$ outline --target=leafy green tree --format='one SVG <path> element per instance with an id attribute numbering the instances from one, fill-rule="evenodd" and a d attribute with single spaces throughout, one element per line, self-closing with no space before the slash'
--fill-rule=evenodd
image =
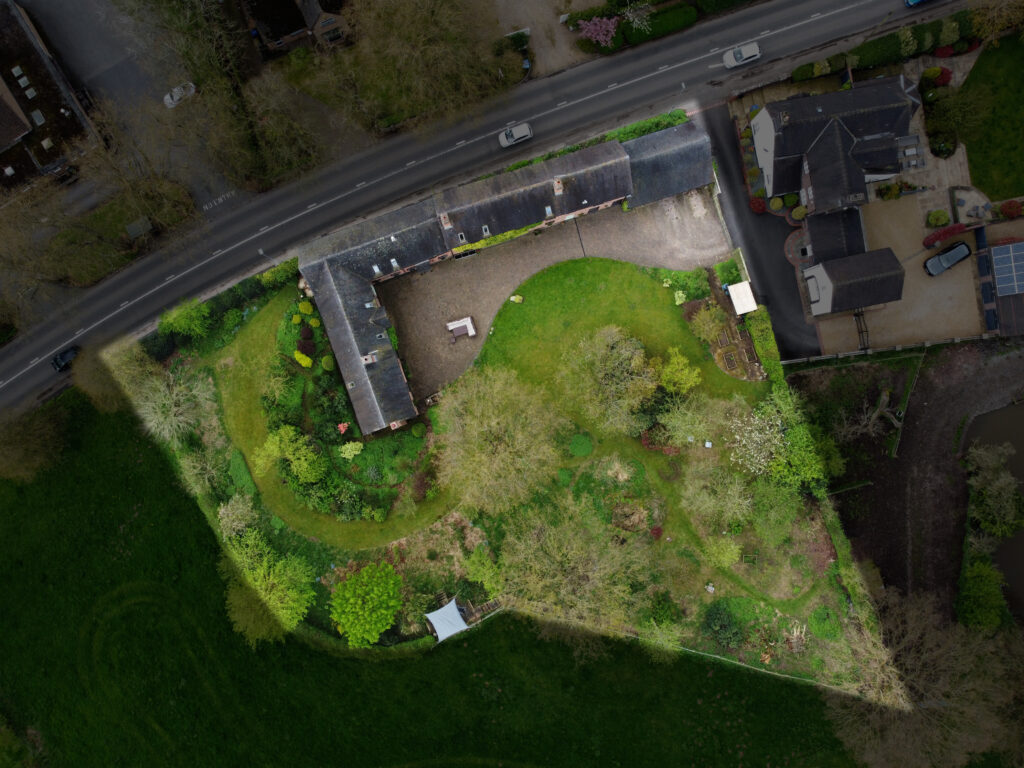
<path id="1" fill-rule="evenodd" d="M 716 468 L 712 464 L 691 464 L 681 496 L 683 506 L 712 533 L 724 532 L 737 527 L 741 528 L 750 522 L 753 511 L 751 494 L 743 478 L 737 474 Z"/>
<path id="2" fill-rule="evenodd" d="M 677 348 L 668 349 L 668 359 L 661 368 L 660 377 L 661 386 L 669 393 L 675 395 L 684 395 L 697 386 L 701 380 L 701 372 L 691 364 L 690 360 Z"/>
<path id="3" fill-rule="evenodd" d="M 718 599 L 711 603 L 706 610 L 701 623 L 701 628 L 704 634 L 710 637 L 723 647 L 728 648 L 739 648 L 745 640 L 745 631 L 726 600 Z"/>
<path id="4" fill-rule="evenodd" d="M 529 499 L 539 485 L 554 475 L 561 461 L 556 439 L 558 434 L 569 427 L 567 420 L 549 403 L 545 391 L 521 382 L 513 370 L 475 367 L 462 376 L 439 404 L 435 424 L 444 424 L 444 431 L 436 433 L 440 444 L 436 467 L 440 486 L 455 490 L 464 505 L 492 513 L 503 512 Z"/>
<path id="5" fill-rule="evenodd" d="M 728 536 L 714 535 L 703 542 L 703 549 L 709 564 L 717 568 L 725 569 L 736 563 L 739 559 L 741 552 L 741 546 L 736 540 Z"/>
<path id="6" fill-rule="evenodd" d="M 314 597 L 313 581 L 314 571 L 304 559 L 295 555 L 281 556 L 274 551 L 261 532 L 254 528 L 249 528 L 239 535 L 225 540 L 225 553 L 221 560 L 220 571 L 228 583 L 227 596 L 228 611 L 236 630 L 243 634 L 253 647 L 260 641 L 276 641 L 295 628 L 305 615 Z"/>
<path id="7" fill-rule="evenodd" d="M 797 489 L 790 485 L 779 485 L 770 478 L 760 477 L 752 485 L 753 499 L 753 509 L 752 522 L 754 530 L 767 547 L 773 549 L 781 546 L 790 533 L 792 526 L 803 507 L 803 499 Z"/>
<path id="8" fill-rule="evenodd" d="M 194 299 L 189 299 L 164 313 L 160 317 L 158 323 L 158 329 L 160 333 L 165 334 L 175 333 L 195 339 L 204 337 L 211 327 L 209 306 Z"/>
<path id="9" fill-rule="evenodd" d="M 1024 521 L 1021 509 L 1022 501 L 1017 481 L 1006 465 L 1007 459 L 1015 453 L 1013 446 L 1008 443 L 996 446 L 977 444 L 972 445 L 967 454 L 968 480 L 970 495 L 968 514 L 984 531 L 1000 537 L 1010 537 Z"/>
<path id="10" fill-rule="evenodd" d="M 715 344 L 719 334 L 725 327 L 727 320 L 726 314 L 717 304 L 711 303 L 700 308 L 694 316 L 691 322 L 691 329 L 698 339 L 708 344 Z"/>
<path id="11" fill-rule="evenodd" d="M 358 441 L 348 441 L 341 446 L 339 450 L 339 454 L 343 459 L 351 460 L 362 452 L 364 446 L 362 442 Z"/>
<path id="12" fill-rule="evenodd" d="M 218 519 L 222 536 L 226 539 L 239 535 L 257 522 L 259 516 L 254 506 L 252 497 L 246 494 L 237 494 L 218 507 Z"/>
<path id="13" fill-rule="evenodd" d="M 492 598 L 498 595 L 504 590 L 505 582 L 497 563 L 492 557 L 490 549 L 485 545 L 478 545 L 466 560 L 465 565 L 467 576 L 470 580 L 481 583 L 487 592 L 488 596 Z"/>
<path id="14" fill-rule="evenodd" d="M 349 645 L 354 648 L 368 648 L 394 623 L 395 617 L 402 606 L 401 590 L 402 578 L 390 563 L 376 564 L 371 563 L 339 584 L 331 597 L 331 616 L 338 625 L 338 631 L 347 638 Z"/>
<path id="15" fill-rule="evenodd" d="M 532 506 L 508 520 L 507 534 L 502 544 L 499 562 L 505 581 L 505 593 L 531 602 L 542 603 L 554 610 L 556 615 L 571 620 L 598 620 L 617 624 L 631 619 L 637 604 L 634 598 L 635 587 L 644 583 L 649 572 L 648 547 L 649 537 L 624 535 L 601 520 L 588 495 L 577 500 L 568 490 L 541 504 Z"/>
<path id="16" fill-rule="evenodd" d="M 563 384 L 575 402 L 579 403 L 586 416 L 601 430 L 635 436 L 651 425 L 651 419 L 640 410 L 653 395 L 658 383 L 657 372 L 647 359 L 643 346 L 639 340 L 625 335 L 620 327 L 607 326 L 600 329 L 592 336 L 584 339 L 564 357 Z"/>
<path id="17" fill-rule="evenodd" d="M 262 475 L 269 471 L 275 462 L 282 459 L 286 461 L 291 471 L 302 484 L 313 484 L 323 479 L 329 468 L 326 458 L 315 452 L 304 435 L 293 425 L 284 425 L 269 434 L 264 443 L 256 453 L 254 465 L 257 473 Z"/>

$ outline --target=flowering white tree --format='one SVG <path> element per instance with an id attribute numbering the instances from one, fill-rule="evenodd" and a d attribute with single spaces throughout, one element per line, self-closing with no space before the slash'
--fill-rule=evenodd
<path id="1" fill-rule="evenodd" d="M 650 33 L 651 29 L 650 17 L 652 10 L 651 6 L 647 3 L 637 3 L 629 2 L 623 12 L 623 17 L 628 24 L 636 31 L 644 33 Z"/>
<path id="2" fill-rule="evenodd" d="M 588 20 L 582 20 L 578 22 L 581 37 L 590 40 L 603 47 L 609 47 L 613 39 L 619 23 L 619 17 L 613 17 L 609 18 L 601 17 Z"/>
<path id="3" fill-rule="evenodd" d="M 730 426 L 732 434 L 731 446 L 732 450 L 731 460 L 753 475 L 761 475 L 767 472 L 772 461 L 783 446 L 782 420 L 778 411 L 774 406 L 767 404 L 747 416 L 735 419 Z"/>

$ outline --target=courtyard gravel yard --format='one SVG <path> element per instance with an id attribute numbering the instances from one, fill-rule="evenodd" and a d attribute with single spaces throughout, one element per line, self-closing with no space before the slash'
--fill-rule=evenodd
<path id="1" fill-rule="evenodd" d="M 697 191 L 628 211 L 614 207 L 529 234 L 462 259 L 445 261 L 426 274 L 412 274 L 378 284 L 377 291 L 396 327 L 401 355 L 414 397 L 419 400 L 438 391 L 457 378 L 476 359 L 497 311 L 527 278 L 552 264 L 580 257 L 610 258 L 642 265 L 682 270 L 714 264 L 730 257 L 730 247 L 710 194 Z M 444 323 L 471 315 L 477 330 L 476 338 L 461 337 L 454 345 Z"/>

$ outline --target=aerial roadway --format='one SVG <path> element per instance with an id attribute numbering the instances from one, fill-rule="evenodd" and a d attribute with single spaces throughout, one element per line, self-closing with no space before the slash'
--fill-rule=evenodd
<path id="1" fill-rule="evenodd" d="M 632 119 L 678 107 L 693 110 L 723 101 L 733 94 L 785 77 L 801 61 L 815 58 L 816 52 L 834 40 L 851 39 L 851 45 L 908 23 L 937 18 L 965 6 L 963 0 L 936 0 L 909 10 L 902 0 L 858 0 L 836 4 L 833 0 L 772 0 L 703 22 L 687 31 L 524 84 L 452 124 L 440 124 L 383 141 L 370 151 L 323 168 L 295 182 L 258 197 L 143 258 L 84 293 L 76 303 L 40 327 L 29 329 L 0 351 L 0 409 L 38 401 L 64 386 L 68 373 L 55 373 L 50 359 L 69 346 L 103 342 L 151 323 L 163 310 L 186 297 L 199 296 L 278 261 L 288 247 L 403 199 L 412 199 L 442 183 L 449 184 L 579 140 Z M 723 58 L 727 50 L 753 41 L 759 44 L 760 58 L 727 70 Z M 534 133 L 533 139 L 503 149 L 496 138 L 506 127 L 528 121 Z"/>

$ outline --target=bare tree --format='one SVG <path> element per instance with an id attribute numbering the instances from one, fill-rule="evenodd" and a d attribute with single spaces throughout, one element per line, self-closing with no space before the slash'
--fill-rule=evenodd
<path id="1" fill-rule="evenodd" d="M 1024 37 L 1024 0 L 973 0 L 972 5 L 972 23 L 975 34 L 984 39 L 997 40 L 1002 35 L 1018 28 Z"/>

